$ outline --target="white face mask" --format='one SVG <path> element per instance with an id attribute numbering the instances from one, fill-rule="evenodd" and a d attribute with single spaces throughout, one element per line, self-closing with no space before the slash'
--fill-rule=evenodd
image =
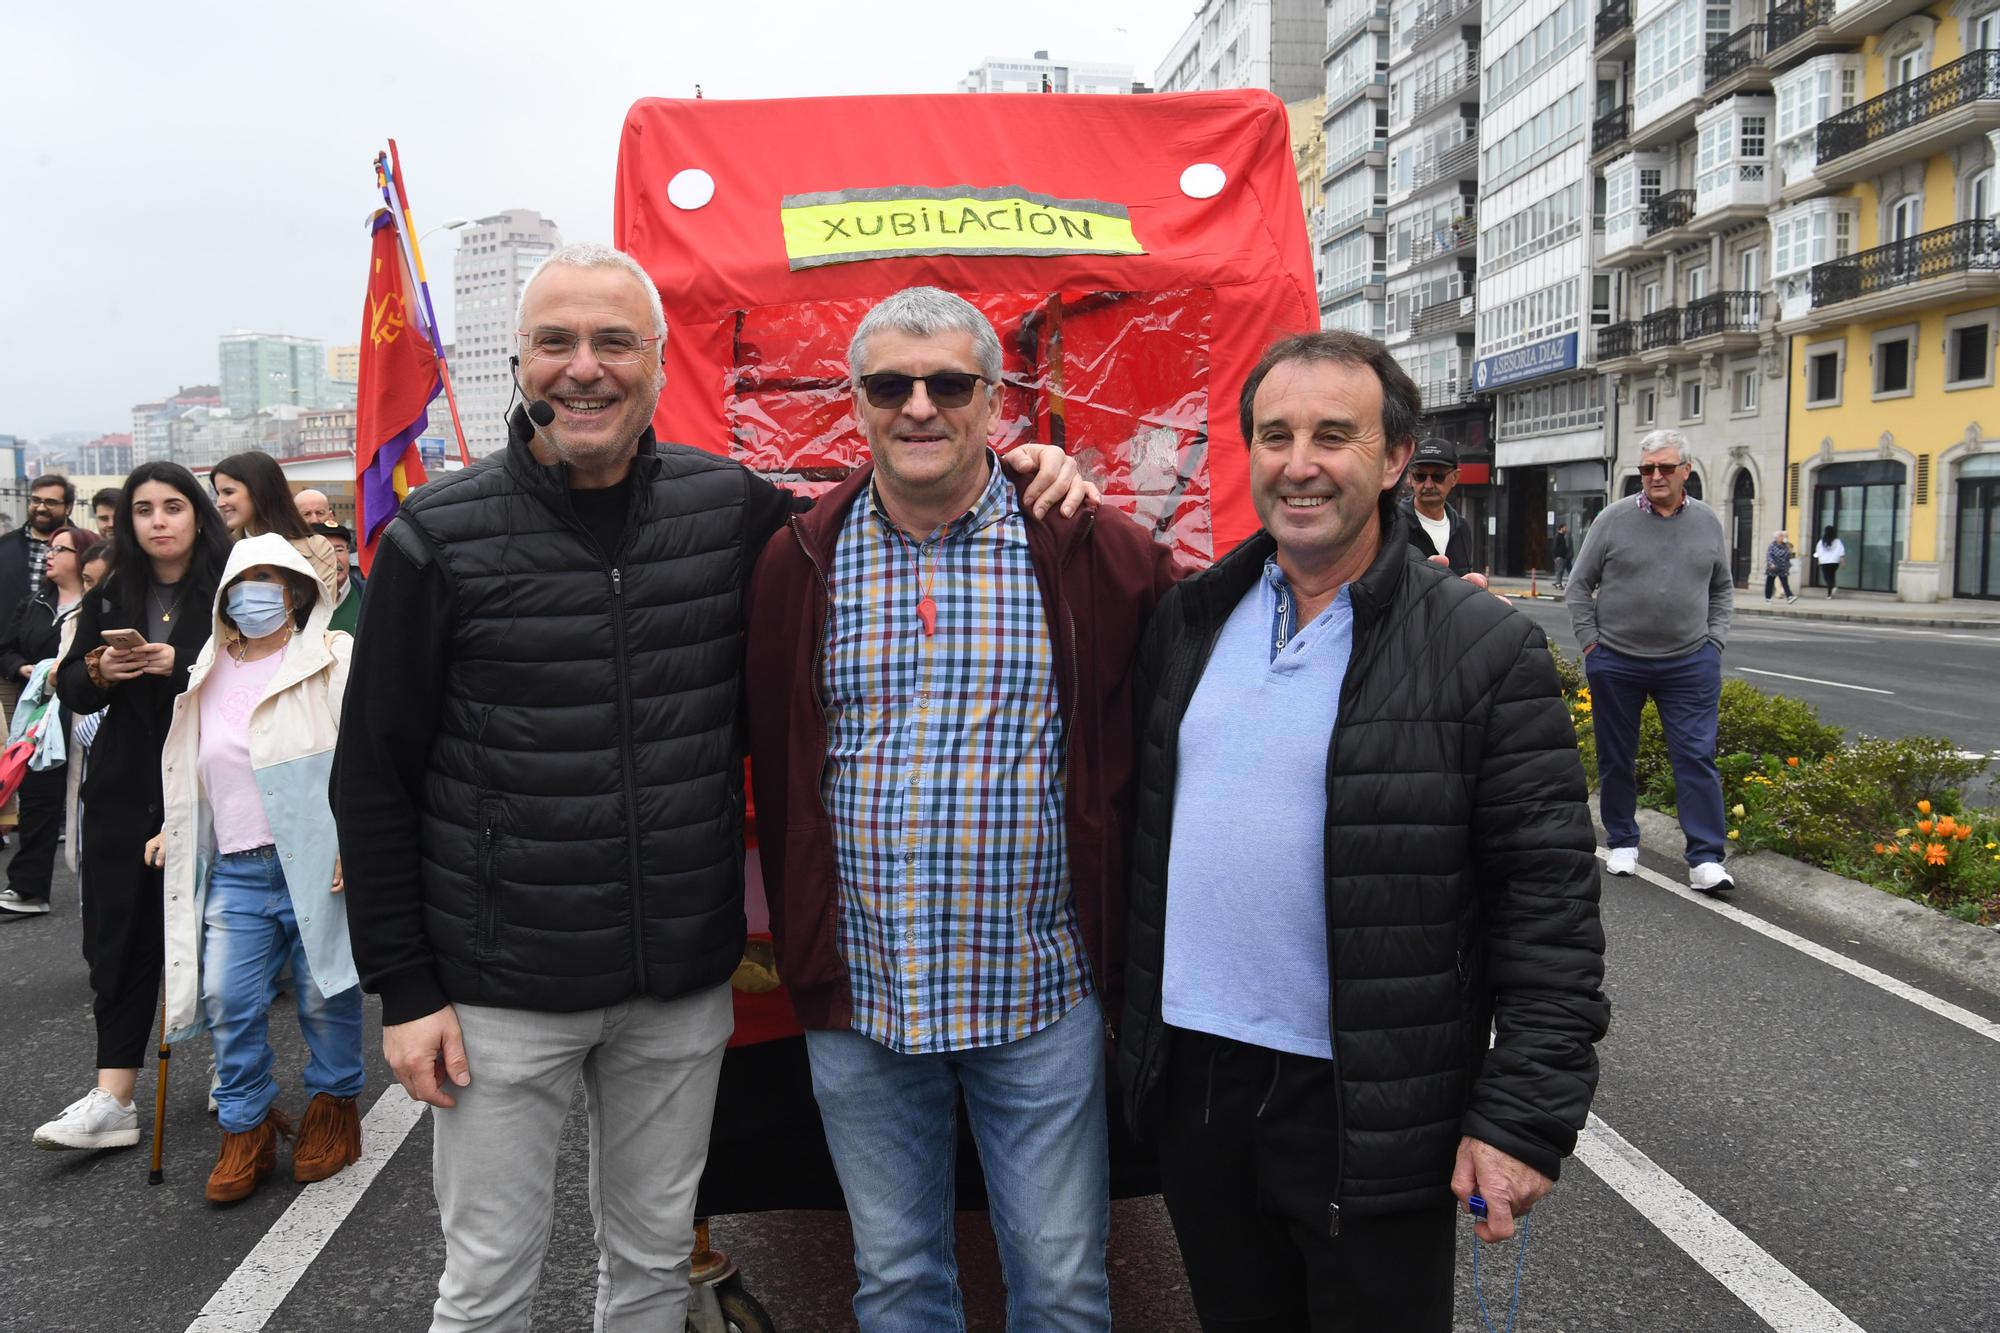
<path id="1" fill-rule="evenodd" d="M 227 593 L 226 608 L 230 617 L 244 636 L 251 639 L 261 638 L 282 628 L 291 614 L 285 604 L 285 589 L 276 583 L 244 582 L 233 585 Z"/>

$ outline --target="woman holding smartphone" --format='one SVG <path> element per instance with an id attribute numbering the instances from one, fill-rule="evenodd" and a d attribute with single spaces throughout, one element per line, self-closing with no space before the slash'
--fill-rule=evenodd
<path id="1" fill-rule="evenodd" d="M 186 468 L 164 461 L 136 467 L 121 490 L 113 532 L 114 570 L 105 583 L 82 602 L 73 643 L 58 669 L 57 694 L 76 715 L 105 710 L 90 752 L 89 771 L 80 795 L 89 812 L 89 835 L 81 857 L 83 945 L 94 996 L 98 1074 L 95 1087 L 34 1133 L 37 1147 L 84 1149 L 136 1146 L 140 1135 L 132 1097 L 160 993 L 163 941 L 162 874 L 144 862 L 144 845 L 163 826 L 161 757 L 174 702 L 210 633 L 212 605 L 229 549 L 227 529 L 205 491 Z"/>

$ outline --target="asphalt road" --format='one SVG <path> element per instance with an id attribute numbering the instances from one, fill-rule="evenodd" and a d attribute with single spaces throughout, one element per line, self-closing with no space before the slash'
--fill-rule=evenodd
<path id="1" fill-rule="evenodd" d="M 1992 1244 L 2000 1165 L 1991 1094 L 2000 1084 L 2000 1044 L 1641 879 L 1605 880 L 1613 1018 L 1596 1112 L 1602 1121 L 1534 1220 L 1516 1328 L 1570 1333 L 1862 1328 L 1884 1333 L 2000 1330 L 2000 1284 Z M 0 1061 L 9 1095 L 0 1109 L 0 1210 L 12 1239 L 0 1277 L 0 1329 L 423 1330 L 443 1255 L 428 1180 L 429 1122 L 419 1115 L 405 1137 L 372 1135 L 375 1153 L 393 1149 L 368 1188 L 350 1202 L 335 1181 L 303 1189 L 284 1170 L 251 1201 L 223 1211 L 200 1198 L 216 1135 L 204 1108 L 204 1047 L 189 1043 L 170 1079 L 167 1183 L 146 1185 L 146 1151 L 57 1155 L 30 1147 L 32 1127 L 84 1090 L 92 1044 L 73 890 L 65 879 L 51 917 L 0 923 L 0 993 L 8 1020 Z M 741 1264 L 748 1285 L 787 1331 L 847 1329 L 851 1275 L 845 1223 L 837 1214 L 789 1213 L 719 1219 L 716 1242 Z M 1118 1327 L 1155 1333 L 1194 1329 L 1171 1233 L 1156 1199 L 1117 1205 L 1112 1263 Z M 588 1328 L 594 1274 L 581 1116 L 572 1111 L 559 1172 L 559 1208 L 536 1309 L 539 1329 Z M 958 1236 L 972 1327 L 999 1329 L 1002 1292 L 984 1221 L 967 1217 Z M 1999 1022 L 2000 1006 L 1836 937 L 1817 939 Z M 1487 1249 L 1481 1265 L 1495 1328 L 1504 1327 L 1514 1248 Z M 296 1103 L 296 1023 L 279 1016 L 280 1077 Z M 1461 1242 L 1459 1329 L 1476 1330 L 1469 1240 Z M 236 1274 L 239 1315 L 196 1319 Z M 298 1281 L 268 1314 L 256 1313 L 257 1296 L 295 1273 Z M 369 1104 L 387 1084 L 375 1045 L 371 1006 Z"/>

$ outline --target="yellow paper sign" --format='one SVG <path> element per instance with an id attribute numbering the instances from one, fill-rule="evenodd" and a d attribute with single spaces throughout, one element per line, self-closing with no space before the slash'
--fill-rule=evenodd
<path id="1" fill-rule="evenodd" d="M 1098 254 L 1144 255 L 1124 205 L 1093 200 L 1058 199 L 1014 187 L 946 187 L 891 187 L 792 195 L 781 200 L 781 216 L 790 270 L 915 254 L 1020 256 Z"/>

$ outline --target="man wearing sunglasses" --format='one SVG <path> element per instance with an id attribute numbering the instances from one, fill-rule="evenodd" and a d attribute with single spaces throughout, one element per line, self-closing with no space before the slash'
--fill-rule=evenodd
<path id="1" fill-rule="evenodd" d="M 1723 864 L 1727 844 L 1721 781 L 1716 759 L 1722 655 L 1732 618 L 1734 589 L 1724 526 L 1714 510 L 1686 493 L 1689 468 L 1684 437 L 1676 430 L 1658 430 L 1640 440 L 1642 492 L 1601 512 L 1583 539 L 1565 596 L 1591 688 L 1600 780 L 1600 810 L 1610 846 L 1605 868 L 1614 875 L 1632 875 L 1637 866 L 1636 766 L 1641 714 L 1649 697 L 1657 707 L 1675 779 L 1676 801 L 1692 888 L 1713 895 L 1735 887 Z"/>
<path id="2" fill-rule="evenodd" d="M 884 300 L 861 321 L 849 349 L 854 407 L 872 459 L 768 546 L 752 580 L 747 645 L 752 766 L 778 966 L 804 1028 L 816 1097 L 853 1226 L 862 1331 L 960 1327 L 952 1250 L 955 1108 L 962 1091 L 977 1142 L 1009 1292 L 1009 1325 L 1058 1330 L 1108 1330 L 1106 1031 L 1120 1004 L 1131 750 L 1130 662 L 1146 617 L 1173 577 L 1172 555 L 1129 519 L 1106 511 L 1034 524 L 988 442 L 1000 426 L 1002 345 L 980 310 L 953 294 L 918 286 Z"/>
<path id="3" fill-rule="evenodd" d="M 1419 441 L 1409 469 L 1411 492 L 1403 507 L 1409 522 L 1410 543 L 1426 557 L 1448 566 L 1452 573 L 1463 576 L 1471 572 L 1472 559 L 1469 527 L 1460 514 L 1446 503 L 1458 479 L 1456 450 L 1451 442 L 1433 437 Z"/>
<path id="4" fill-rule="evenodd" d="M 526 284 L 518 313 L 521 407 L 511 415 L 507 449 L 413 492 L 381 540 L 360 619 L 384 630 L 357 633 L 333 780 L 353 949 L 365 989 L 382 996 L 386 1060 L 410 1095 L 433 1106 L 433 1178 L 447 1250 L 431 1327 L 440 1331 L 526 1327 L 550 1231 L 561 1130 L 578 1080 L 587 1087 L 600 1261 L 596 1329 L 612 1333 L 683 1326 L 693 1212 L 732 1008 L 728 982 L 745 946 L 742 864 L 742 598 L 755 557 L 793 508 L 788 494 L 724 457 L 653 438 L 667 328 L 657 288 L 635 259 L 607 247 L 581 244 L 554 253 Z"/>

